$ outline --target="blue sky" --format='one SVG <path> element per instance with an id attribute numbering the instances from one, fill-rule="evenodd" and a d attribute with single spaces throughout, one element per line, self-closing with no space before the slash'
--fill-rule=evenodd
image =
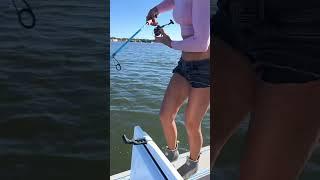
<path id="1" fill-rule="evenodd" d="M 145 22 L 145 18 L 150 9 L 161 2 L 163 0 L 111 0 L 110 5 L 110 36 L 119 37 L 125 37 L 127 38 L 134 34 Z M 170 36 L 172 40 L 181 40 L 180 29 L 179 25 L 176 24 L 165 27 L 165 32 Z M 147 26 L 134 38 L 154 39 L 153 35 L 153 31 L 154 27 L 152 26 Z M 171 11 L 158 15 L 158 21 L 160 25 L 169 23 L 170 19 L 174 20 L 172 16 L 172 11 Z"/>

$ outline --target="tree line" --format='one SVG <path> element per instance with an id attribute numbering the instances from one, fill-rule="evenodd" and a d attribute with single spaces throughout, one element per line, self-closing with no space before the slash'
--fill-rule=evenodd
<path id="1" fill-rule="evenodd" d="M 130 42 L 138 42 L 149 43 L 154 42 L 154 40 L 146 39 L 131 39 Z M 127 41 L 129 39 L 127 38 L 121 38 L 111 37 L 110 40 L 113 41 L 121 41 L 119 42 L 123 41 Z"/>

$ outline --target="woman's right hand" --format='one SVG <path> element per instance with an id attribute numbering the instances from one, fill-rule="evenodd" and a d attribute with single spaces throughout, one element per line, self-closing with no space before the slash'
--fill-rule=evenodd
<path id="1" fill-rule="evenodd" d="M 146 18 L 146 22 L 147 21 L 149 25 L 156 26 L 158 25 L 158 21 L 157 23 L 156 19 L 159 13 L 157 8 L 155 7 L 151 9 L 148 14 Z"/>

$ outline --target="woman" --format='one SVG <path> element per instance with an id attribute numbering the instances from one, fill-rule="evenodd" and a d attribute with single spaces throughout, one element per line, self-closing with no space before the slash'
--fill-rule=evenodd
<path id="1" fill-rule="evenodd" d="M 210 39 L 210 0 L 165 0 L 158 5 L 150 10 L 146 19 L 153 25 L 157 25 L 156 18 L 159 14 L 172 9 L 175 21 L 180 24 L 181 29 L 181 33 L 183 40 L 179 41 L 172 41 L 168 35 L 162 30 L 162 37 L 155 37 L 155 41 L 162 43 L 170 48 L 182 51 L 181 58 L 177 66 L 173 71 L 173 75 L 167 88 L 160 110 L 160 119 L 166 140 L 168 145 L 165 154 L 170 161 L 174 161 L 178 158 L 177 131 L 175 122 L 175 118 L 183 102 L 188 98 L 188 104 L 185 113 L 185 124 L 187 131 L 190 150 L 190 156 L 187 161 L 178 171 L 184 178 L 187 178 L 196 172 L 198 168 L 198 161 L 203 141 L 201 130 L 201 122 L 209 106 L 210 98 L 210 88 L 209 67 L 210 51 L 209 47 Z"/>
<path id="2" fill-rule="evenodd" d="M 215 87 L 214 121 L 212 128 L 212 140 L 211 144 L 214 148 L 212 159 L 213 165 L 224 145 L 240 124 L 247 114 L 251 111 L 251 118 L 246 141 L 244 153 L 240 165 L 240 180 L 290 180 L 297 179 L 310 155 L 317 140 L 320 128 L 319 114 L 320 100 L 320 40 L 319 14 L 320 7 L 315 0 L 305 3 L 290 1 L 282 2 L 273 0 L 265 1 L 229 1 L 219 0 L 218 5 L 219 9 L 213 20 L 214 40 L 213 56 L 215 77 L 214 82 Z"/>

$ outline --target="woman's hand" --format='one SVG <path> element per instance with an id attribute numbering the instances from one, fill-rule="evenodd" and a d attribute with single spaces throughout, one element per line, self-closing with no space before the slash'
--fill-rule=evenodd
<path id="1" fill-rule="evenodd" d="M 163 43 L 165 45 L 171 48 L 172 48 L 171 43 L 172 41 L 170 37 L 165 33 L 163 29 L 160 29 L 161 35 L 162 36 L 156 37 L 155 38 L 155 42 Z"/>
<path id="2" fill-rule="evenodd" d="M 151 9 L 148 14 L 146 18 L 146 22 L 147 21 L 149 25 L 155 26 L 158 25 L 158 21 L 157 23 L 156 19 L 159 14 L 158 9 L 155 7 Z"/>

